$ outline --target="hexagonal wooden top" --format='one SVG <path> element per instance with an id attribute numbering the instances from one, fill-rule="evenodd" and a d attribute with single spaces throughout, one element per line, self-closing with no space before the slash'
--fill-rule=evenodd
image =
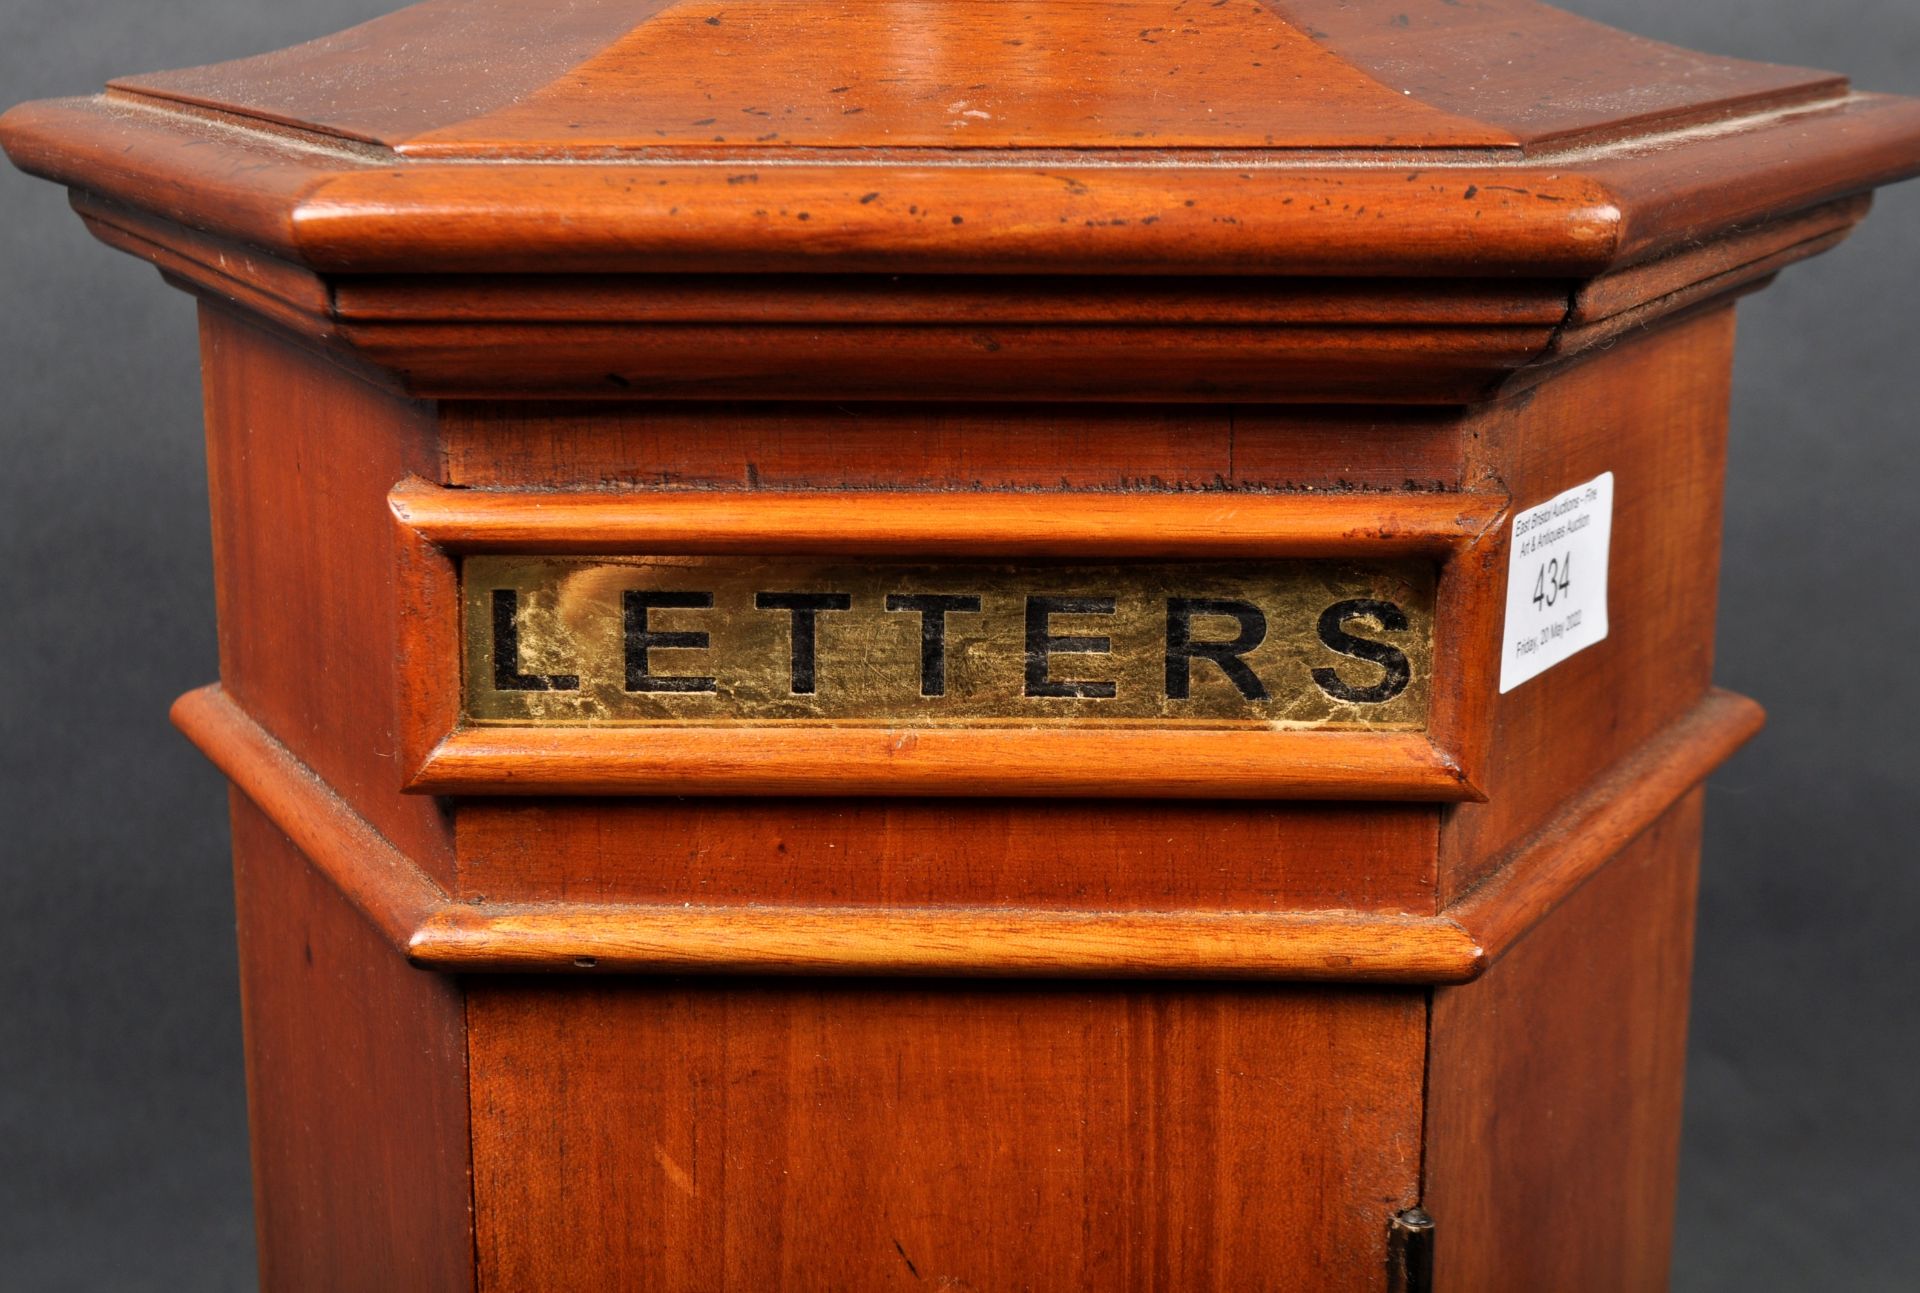
<path id="1" fill-rule="evenodd" d="M 1516 148 L 1600 133 L 1647 129 L 1843 92 L 1844 81 L 1828 74 L 1704 56 L 1615 31 L 1527 0 L 992 0 L 851 3 L 846 0 L 577 0 L 569 4 L 434 0 L 332 37 L 241 62 L 115 81 L 116 91 L 276 122 L 423 157 L 574 157 L 659 149 L 753 152 L 771 148 L 1264 149 Z"/>
<path id="2" fill-rule="evenodd" d="M 432 0 L 332 37 L 235 63 L 118 80 L 103 95 L 22 105 L 0 119 L 0 141 L 19 166 L 66 184 L 94 232 L 203 294 L 277 323 L 417 395 L 761 396 L 1466 401 L 1502 390 L 1650 322 L 1730 297 L 1842 239 L 1876 186 L 1920 172 L 1920 101 L 1859 93 L 1829 74 L 1702 56 L 1609 29 L 1525 0 Z"/>
<path id="3" fill-rule="evenodd" d="M 0 121 L 0 140 L 19 164 L 92 196 L 328 272 L 631 271 L 1410 275 L 1589 275 L 1855 193 L 1920 169 L 1920 106 L 1856 92 L 1830 74 L 1703 56 L 1615 31 L 1525 0 L 431 0 L 335 36 L 240 62 L 118 80 L 100 97 L 25 105 Z"/>

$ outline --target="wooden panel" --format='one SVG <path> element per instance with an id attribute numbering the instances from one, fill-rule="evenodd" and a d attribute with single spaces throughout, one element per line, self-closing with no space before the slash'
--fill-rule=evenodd
<path id="1" fill-rule="evenodd" d="M 459 812 L 460 894 L 495 901 L 653 901 L 1077 907 L 1102 910 L 1339 908 L 1430 913 L 1437 818 L 1427 807 L 1114 802 L 743 801 L 660 800 L 577 803 L 474 802 Z"/>
<path id="2" fill-rule="evenodd" d="M 1920 172 L 1920 101 L 1856 94 L 1813 112 L 1758 115 L 1735 128 L 1686 136 L 1670 147 L 1597 149 L 1575 170 L 1526 164 L 1435 167 L 1416 154 L 1399 165 L 1340 165 L 1314 153 L 1293 164 L 1235 168 L 1181 154 L 1132 153 L 1108 163 L 1037 167 L 1004 157 L 832 166 L 823 150 L 798 150 L 749 168 L 657 159 L 551 164 L 382 163 L 377 155 L 279 142 L 270 134 L 114 97 L 26 104 L 0 117 L 0 142 L 22 169 L 161 216 L 173 227 L 162 242 L 192 241 L 181 225 L 250 243 L 317 271 L 367 274 L 573 272 L 1187 275 L 1511 277 L 1590 276 Z M 511 343 L 483 352 L 455 332 L 383 337 L 384 348 L 513 358 Z M 1400 339 L 1437 349 L 1440 337 Z"/>
<path id="3" fill-rule="evenodd" d="M 1599 27 L 1529 0 L 1273 0 L 1190 6 L 1181 0 L 746 4 L 715 13 L 690 4 L 437 0 L 399 15 L 259 60 L 118 81 L 109 95 L 25 105 L 0 121 L 0 140 L 20 166 L 172 223 L 162 245 L 210 231 L 337 273 L 581 271 L 1081 274 L 1528 277 L 1590 275 L 1882 185 L 1920 169 L 1920 101 L 1849 93 L 1842 77 L 1695 54 Z M 486 363 L 515 347 L 505 331 L 491 352 L 452 332 L 388 330 L 371 347 Z M 1202 379 L 1255 362 L 1243 338 L 1213 345 Z M 690 365 L 728 338 L 714 331 L 660 357 Z M 1114 374 L 1148 358 L 1106 336 Z M 579 359 L 598 368 L 619 346 L 604 337 Z M 1576 140 L 1586 148 L 1529 153 L 1520 146 Z M 928 354 L 924 346 L 893 351 L 896 367 Z"/>
<path id="4" fill-rule="evenodd" d="M 448 484 L 475 488 L 645 486 L 695 488 L 909 489 L 929 486 L 973 490 L 1134 490 L 1153 489 L 1287 490 L 1340 485 L 1355 489 L 1458 488 L 1464 435 L 1457 415 L 1408 411 L 1403 414 L 1321 412 L 1309 417 L 1274 409 L 1203 406 L 1129 409 L 1097 406 L 930 408 L 878 405 L 605 404 L 588 406 L 458 403 L 444 411 Z"/>
<path id="5" fill-rule="evenodd" d="M 1488 165 L 1426 172 L 1415 159 L 1402 166 L 1218 168 L 1148 164 L 835 166 L 821 152 L 805 152 L 750 170 L 699 162 L 648 161 L 634 166 L 431 163 L 345 169 L 299 203 L 293 233 L 301 260 L 318 268 L 358 272 L 728 272 L 1358 275 L 1546 276 L 1597 273 L 1613 265 L 1624 216 L 1611 192 L 1580 174 Z M 1858 104 L 1847 142 L 1879 163 L 1891 153 L 1920 166 L 1920 104 L 1894 99 Z M 135 130 L 142 161 L 172 167 L 171 147 Z M 1821 167 L 1829 183 L 1846 184 L 1854 174 L 1856 152 Z M 64 121 L 17 121 L 24 147 Z M 49 173 L 68 173 L 55 156 Z"/>
<path id="6" fill-rule="evenodd" d="M 1474 983 L 1434 992 L 1424 1207 L 1437 1219 L 1436 1289 L 1452 1292 L 1654 1290 L 1666 1288 L 1672 1230 L 1702 796 L 1697 790 Z"/>
<path id="7" fill-rule="evenodd" d="M 1071 324 L 1179 326 L 1393 324 L 1558 324 L 1568 310 L 1564 286 L 1548 281 L 1469 277 L 1455 283 L 1437 300 L 1433 283 L 1417 279 L 1233 277 L 1024 275 L 1016 282 L 961 275 L 867 277 L 830 272 L 755 277 L 680 272 L 646 276 L 471 275 L 454 281 L 423 274 L 357 275 L 336 284 L 333 305 L 341 319 L 359 322 L 473 322 L 497 317 L 561 323 L 695 324 L 754 320 L 770 324 Z M 155 223 L 123 204 L 97 203 L 103 215 L 139 231 L 139 222 Z M 230 248 L 189 243 L 182 248 L 206 262 Z M 736 187 L 764 182 L 758 169 L 736 177 Z M 1429 196 L 1450 191 L 1429 183 L 1417 190 Z"/>
<path id="8" fill-rule="evenodd" d="M 508 981 L 473 987 L 473 1105 L 481 1288 L 507 1290 L 599 1287 L 616 1270 L 625 1289 L 826 1288 L 1247 1289 L 1285 1287 L 1310 1270 L 1318 1287 L 1364 1290 L 1382 1280 L 1387 1217 L 1415 1197 L 1426 1004 L 1421 994 L 1309 989 L 1111 989 L 573 984 Z"/>
<path id="9" fill-rule="evenodd" d="M 1669 124 L 1843 90 L 1840 77 L 1697 54 L 1613 30 L 1527 0 L 1485 0 L 1470 6 L 1442 0 L 1246 0 L 1195 8 L 1173 0 L 822 4 L 579 3 L 502 5 L 496 0 L 440 0 L 283 52 L 208 68 L 119 79 L 117 89 L 386 143 L 410 154 L 563 153 L 639 147 L 1500 147 L 1601 130 Z"/>
<path id="10" fill-rule="evenodd" d="M 1625 344 L 1490 412 L 1483 426 L 1488 466 L 1505 478 L 1517 509 L 1534 505 L 1609 470 L 1616 475 L 1609 597 L 1610 637 L 1491 702 L 1492 735 L 1481 784 L 1490 802 L 1463 806 L 1449 816 L 1442 840 L 1442 906 L 1472 887 L 1512 843 L 1541 823 L 1566 796 L 1692 708 L 1710 686 L 1733 327 L 1732 311 L 1723 310 Z M 1488 550 L 1496 603 L 1505 604 L 1506 532 Z M 1491 698 L 1498 667 L 1492 664 L 1481 684 Z"/>
<path id="11" fill-rule="evenodd" d="M 343 329 L 344 339 L 366 360 L 402 375 L 407 390 L 417 395 L 453 399 L 696 398 L 716 388 L 751 398 L 835 400 L 971 399 L 1463 404 L 1478 399 L 1546 351 L 1555 337 L 1548 325 L 1373 327 L 1193 327 L 1024 324 L 880 326 L 857 324 L 760 325 L 754 321 L 688 325 L 524 324 L 508 319 L 477 326 L 441 323 L 356 325 Z"/>
<path id="12" fill-rule="evenodd" d="M 402 1289 L 453 1293 L 473 1287 L 464 998 L 454 980 L 414 970 L 257 809 L 235 793 L 232 815 L 261 1287 L 280 1293 Z"/>
<path id="13" fill-rule="evenodd" d="M 554 80 L 673 0 L 587 0 L 526 4 L 486 0 L 427 0 L 346 30 L 282 50 L 223 64 L 117 79 L 113 86 L 170 101 L 232 111 L 352 140 L 390 142 L 507 105 Z"/>
<path id="14" fill-rule="evenodd" d="M 1437 915 L 1324 907 L 1220 910 L 931 904 L 809 905 L 695 901 L 490 901 L 481 893 L 452 901 L 214 686 L 189 694 L 173 707 L 176 722 L 364 915 L 414 963 L 451 972 L 557 970 L 571 972 L 1254 979 L 1384 983 L 1466 982 L 1566 899 L 1758 729 L 1761 714 L 1752 702 L 1721 692 L 1581 792 L 1547 828 L 1530 837 L 1496 880 Z"/>
<path id="15" fill-rule="evenodd" d="M 1461 114 L 1438 112 L 1348 64 L 1269 8 L 1247 0 L 1191 14 L 1176 0 L 968 0 L 964 3 L 805 4 L 744 0 L 718 12 L 703 4 L 674 4 L 541 92 L 486 116 L 412 138 L 401 147 L 411 155 L 539 154 L 643 146 L 935 147 L 988 148 L 1184 147 L 1511 146 L 1514 136 Z"/>
<path id="16" fill-rule="evenodd" d="M 1472 799 L 1479 793 L 1437 734 L 1252 730 L 948 729 L 709 727 L 676 729 L 671 740 L 652 740 L 633 731 L 540 727 L 475 727 L 456 730 L 431 751 L 406 786 L 421 795 L 861 796 L 1098 798 L 1281 799 L 1439 802 Z"/>
<path id="17" fill-rule="evenodd" d="M 1420 0 L 1263 0 L 1268 8 L 1311 29 L 1323 46 L 1416 100 L 1509 130 L 1530 146 L 1581 136 L 1613 137 L 1676 127 L 1845 91 L 1845 79 L 1828 73 L 1720 57 L 1664 44 L 1575 16 L 1536 0 Z"/>
<path id="18" fill-rule="evenodd" d="M 231 695 L 416 863 L 443 880 L 451 875 L 451 835 L 440 808 L 430 800 L 401 796 L 394 714 L 401 687 L 394 653 L 400 597 L 387 492 L 408 473 L 438 474 L 430 411 L 381 393 L 317 357 L 211 306 L 201 316 L 222 679 Z"/>
<path id="19" fill-rule="evenodd" d="M 604 555 L 831 554 L 869 557 L 1206 559 L 1288 557 L 1390 558 L 1421 554 L 1440 558 L 1467 546 L 1500 516 L 1507 500 L 1498 493 L 1407 490 L 1366 494 L 1348 489 L 1235 497 L 1201 491 L 1079 492 L 1051 495 L 932 490 L 882 493 L 666 491 L 467 491 L 409 481 L 391 492 L 392 515 L 426 541 L 456 552 Z"/>

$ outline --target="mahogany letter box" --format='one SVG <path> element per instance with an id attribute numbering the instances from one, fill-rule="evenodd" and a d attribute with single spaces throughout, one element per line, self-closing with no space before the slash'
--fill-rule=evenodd
<path id="1" fill-rule="evenodd" d="M 1157 0 L 885 3 L 434 0 L 334 37 L 239 63 L 119 80 L 102 95 L 15 108 L 0 135 L 17 164 L 67 185 L 87 225 L 200 298 L 222 679 L 179 701 L 177 723 L 230 778 L 260 1253 L 268 1289 L 1627 1289 L 1662 1285 L 1669 1249 L 1702 780 L 1760 725 L 1759 709 L 1709 681 L 1734 299 L 1847 235 L 1877 185 L 1920 171 L 1920 103 L 1853 92 L 1834 75 L 1689 54 L 1519 0 Z"/>

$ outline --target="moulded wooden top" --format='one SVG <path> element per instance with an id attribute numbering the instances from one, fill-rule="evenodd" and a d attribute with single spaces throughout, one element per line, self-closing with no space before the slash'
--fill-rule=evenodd
<path id="1" fill-rule="evenodd" d="M 1605 28 L 1529 0 L 915 0 L 431 0 L 332 37 L 240 62 L 117 80 L 104 96 L 24 105 L 0 120 L 0 141 L 20 166 L 187 229 L 248 243 L 322 274 L 529 271 L 1365 275 L 1584 277 L 1808 209 L 1920 170 L 1920 103 L 1853 92 L 1834 75 L 1700 55 Z"/>
<path id="2" fill-rule="evenodd" d="M 236 63 L 117 80 L 104 95 L 26 104 L 0 118 L 0 142 L 20 167 L 66 184 L 95 233 L 189 286 L 351 355 L 409 394 L 864 398 L 1403 400 L 1433 403 L 1485 398 L 1633 329 L 1758 286 L 1781 267 L 1834 245 L 1864 212 L 1869 189 L 1920 172 L 1920 101 L 1854 92 L 1839 76 L 1695 54 L 1598 26 L 1529 0 L 516 0 L 432 0 L 330 38 Z"/>
<path id="3" fill-rule="evenodd" d="M 778 148 L 1300 149 L 1511 148 L 1727 114 L 1743 105 L 1792 103 L 1845 89 L 1832 74 L 1703 56 L 1610 29 L 1527 0 L 966 0 L 947 3 L 850 3 L 846 0 L 572 0 L 433 0 L 329 38 L 237 63 L 117 80 L 112 88 L 388 147 L 406 156 L 561 158 L 647 149 L 757 151 Z"/>

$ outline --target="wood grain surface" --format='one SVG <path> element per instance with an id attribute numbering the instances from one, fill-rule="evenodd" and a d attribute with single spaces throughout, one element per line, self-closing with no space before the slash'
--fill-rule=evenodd
<path id="1" fill-rule="evenodd" d="M 769 985 L 484 983 L 471 989 L 479 1288 L 594 1288 L 613 1270 L 630 1289 L 801 1288 L 1151 1289 L 1369 1288 L 1385 1269 L 1386 1218 L 1417 1196 L 1426 1011 L 1423 995 L 1343 989 Z"/>
<path id="2" fill-rule="evenodd" d="M 250 1131 L 261 1288 L 276 1290 L 340 1290 L 392 1288 L 451 1293 L 474 1288 L 466 1004 L 457 980 L 419 973 L 395 955 L 387 937 L 250 801 L 235 793 L 232 814 Z"/>
<path id="3" fill-rule="evenodd" d="M 1213 905 L 1108 904 L 1035 902 L 1028 895 L 990 907 L 974 902 L 814 904 L 771 896 L 765 881 L 744 900 L 727 901 L 696 883 L 669 890 L 701 901 L 498 900 L 471 889 L 455 898 L 405 858 L 216 687 L 189 694 L 174 706 L 174 720 L 357 909 L 414 962 L 444 970 L 680 973 L 1100 977 L 1294 978 L 1417 983 L 1470 981 L 1558 907 L 1758 730 L 1761 711 L 1745 698 L 1714 692 L 1695 710 L 1568 800 L 1561 813 L 1489 867 L 1495 877 L 1437 915 L 1299 905 L 1260 912 L 1230 897 Z M 581 839 L 625 857 L 632 821 L 575 816 L 586 829 L 572 839 L 590 877 L 595 860 Z M 495 837 L 527 828 L 524 815 L 508 812 L 492 820 Z M 954 810 L 943 826 L 961 834 L 980 814 L 971 805 Z M 1424 848 L 1410 856 L 1385 855 L 1380 862 L 1418 869 L 1433 856 Z M 872 840 L 848 855 L 871 857 Z M 786 841 L 775 836 L 771 850 L 778 858 Z"/>
<path id="4" fill-rule="evenodd" d="M 1377 494 L 1391 490 L 1462 491 L 1470 487 L 1465 460 L 1473 420 L 1459 409 L 1307 409 L 1259 405 L 988 404 L 710 402 L 544 403 L 449 402 L 441 412 L 448 485 L 476 490 L 495 488 L 786 490 L 927 491 L 930 486 L 971 493 L 1207 491 L 1304 494 L 1319 486 Z"/>
<path id="5" fill-rule="evenodd" d="M 1760 726 L 1755 705 L 1710 687 L 1734 300 L 1847 236 L 1878 185 L 1920 172 L 1920 101 L 1854 93 L 1842 77 L 1679 51 L 1521 0 L 928 0 L 918 3 L 433 0 L 344 33 L 254 60 L 118 80 L 103 95 L 22 105 L 0 118 L 0 144 L 20 167 L 64 184 L 91 231 L 201 298 L 222 682 L 181 699 L 174 719 L 230 778 L 263 1286 L 279 1289 L 1385 1288 L 1392 1217 L 1418 1203 L 1435 1216 L 1440 1289 L 1658 1288 L 1669 1244 L 1701 781 Z M 671 743 L 461 723 L 457 564 L 465 554 L 798 554 L 1005 560 L 1342 557 L 1422 561 L 1438 571 L 1428 731 L 1390 733 L 688 730 Z M 1503 696 L 1496 693 L 1512 515 L 1605 472 L 1615 477 L 1609 637 Z"/>
<path id="6" fill-rule="evenodd" d="M 1659 1289 L 1667 1286 L 1674 1213 L 1701 807 L 1697 791 L 1679 804 L 1473 985 L 1434 993 L 1428 1073 L 1427 1149 L 1423 1206 L 1445 1222 L 1435 1245 L 1436 1290 Z"/>
<path id="7" fill-rule="evenodd" d="M 752 2 L 725 6 L 606 0 L 543 9 L 479 0 L 437 0 L 291 50 L 202 69 L 115 79 L 115 90 L 390 146 L 405 156 L 578 156 L 604 150 L 762 146 L 1088 149 L 1104 147 L 1287 148 L 1514 148 L 1609 130 L 1669 125 L 1844 92 L 1843 77 L 1696 54 L 1591 23 L 1529 0 L 1486 0 L 1470 7 L 1437 0 L 1236 0 L 1202 7 L 1164 0 L 837 4 Z"/>
<path id="8" fill-rule="evenodd" d="M 950 801 L 894 798 L 788 800 L 776 816 L 756 802 L 716 798 L 599 799 L 478 800 L 463 807 L 457 820 L 461 895 L 498 903 L 601 902 L 666 903 L 692 895 L 707 903 L 753 902 L 773 889 L 800 905 L 909 907 L 963 905 L 1046 910 L 1242 910 L 1332 909 L 1432 914 L 1438 817 L 1429 805 L 1309 802 L 1260 805 L 1202 800 L 977 800 L 962 808 Z"/>
<path id="9" fill-rule="evenodd" d="M 386 396 L 237 315 L 210 308 L 202 313 L 202 349 L 222 682 L 232 696 L 422 868 L 443 879 L 452 873 L 451 827 L 439 804 L 394 796 L 398 731 L 394 698 L 403 689 L 394 650 L 401 610 L 385 491 L 394 479 L 413 471 L 435 471 L 434 433 L 428 409 Z"/>
<path id="10" fill-rule="evenodd" d="M 1611 633 L 1602 641 L 1506 695 L 1491 698 L 1487 758 L 1475 767 L 1490 801 L 1450 815 L 1442 832 L 1442 904 L 1469 889 L 1517 839 L 1559 808 L 1565 797 L 1698 703 L 1711 685 L 1724 463 L 1734 324 L 1731 311 L 1718 311 L 1629 341 L 1538 390 L 1536 399 L 1487 426 L 1487 445 L 1519 511 L 1610 470 L 1616 482 L 1608 593 Z M 1510 524 L 1494 537 L 1490 559 L 1505 568 Z"/>
<path id="11" fill-rule="evenodd" d="M 1920 106 L 1850 91 L 1840 76 L 1700 55 L 1611 30 L 1526 0 L 1277 0 L 990 3 L 696 5 L 435 0 L 333 37 L 239 63 L 118 80 L 105 96 L 22 106 L 0 121 L 0 142 L 19 165 L 170 225 L 157 247 L 209 233 L 325 273 L 770 272 L 1330 276 L 1587 277 L 1847 197 L 1920 170 Z"/>
<path id="12" fill-rule="evenodd" d="M 1505 496 L 1487 493 L 1402 491 L 1370 493 L 1347 490 L 1286 495 L 1156 492 L 1050 494 L 967 491 L 864 492 L 855 498 L 817 490 L 785 492 L 492 492 L 440 489 L 412 479 L 393 489 L 390 505 L 396 518 L 427 541 L 461 551 L 655 555 L 784 552 L 895 557 L 1212 558 L 1442 555 L 1466 546 L 1504 514 Z"/>

